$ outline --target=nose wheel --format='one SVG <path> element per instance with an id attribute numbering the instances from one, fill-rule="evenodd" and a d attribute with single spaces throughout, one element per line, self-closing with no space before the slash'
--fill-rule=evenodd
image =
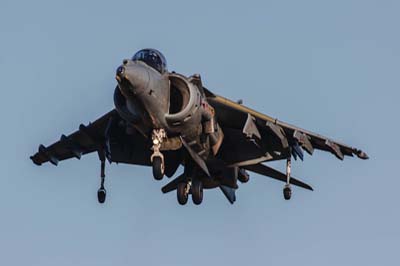
<path id="1" fill-rule="evenodd" d="M 153 154 L 152 154 L 150 159 L 152 163 L 153 177 L 157 180 L 162 180 L 162 179 L 164 175 L 165 168 L 164 161 L 164 157 L 162 153 L 160 151 L 161 145 L 163 141 L 166 136 L 164 129 L 154 129 L 152 134 L 153 148 L 152 146 L 153 152 Z"/>
<path id="2" fill-rule="evenodd" d="M 152 160 L 152 165 L 153 177 L 157 180 L 162 180 L 162 179 L 164 175 L 164 166 L 163 157 L 159 156 L 154 156 Z"/>

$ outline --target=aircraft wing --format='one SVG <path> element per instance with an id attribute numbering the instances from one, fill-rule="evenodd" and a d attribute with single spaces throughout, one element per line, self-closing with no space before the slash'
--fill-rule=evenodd
<path id="1" fill-rule="evenodd" d="M 47 147 L 40 145 L 38 151 L 30 158 L 37 166 L 47 162 L 57 165 L 59 161 L 74 158 L 80 159 L 82 155 L 94 152 L 97 152 L 101 161 L 106 159 L 110 162 L 123 163 L 148 166 L 152 165 L 150 159 L 152 154 L 151 143 L 143 134 L 129 126 L 129 134 L 126 125 L 126 121 L 121 118 L 116 110 L 114 109 L 86 126 L 81 124 L 78 130 L 67 136 L 62 135 L 60 140 Z M 166 163 L 165 170 L 165 174 L 169 177 L 173 176 L 180 164 L 181 160 L 179 151 L 164 151 L 164 159 Z"/>
<path id="2" fill-rule="evenodd" d="M 55 165 L 60 161 L 75 157 L 75 158 L 80 159 L 82 155 L 98 151 L 100 159 L 104 160 L 110 150 L 110 143 L 106 141 L 112 126 L 121 119 L 116 110 L 112 110 L 95 121 L 86 126 L 82 124 L 80 125 L 78 130 L 67 136 L 62 135 L 59 141 L 56 142 L 47 147 L 40 145 L 37 153 L 30 157 L 33 162 L 38 165 L 49 162 Z"/>
<path id="3" fill-rule="evenodd" d="M 335 155 L 338 159 L 343 160 L 345 156 L 351 156 L 355 155 L 362 159 L 368 159 L 368 155 L 360 149 L 349 146 L 330 139 L 321 135 L 311 132 L 283 122 L 225 98 L 214 94 L 206 89 L 205 89 L 208 102 L 214 107 L 219 124 L 220 123 L 226 137 L 231 138 L 231 144 L 242 143 L 242 145 L 238 151 L 244 151 L 243 154 L 248 154 L 247 158 L 239 160 L 240 161 L 247 160 L 246 166 L 264 161 L 287 158 L 285 152 L 290 151 L 296 159 L 298 157 L 303 160 L 303 149 L 312 156 L 314 149 L 317 149 L 330 152 Z M 270 153 L 266 155 L 266 150 L 271 146 L 277 153 Z M 238 135 L 245 136 L 243 139 L 239 139 Z M 248 140 L 252 140 L 253 144 L 249 144 Z M 250 160 L 255 158 L 259 158 L 259 160 Z M 238 161 L 232 158 L 231 161 Z"/>

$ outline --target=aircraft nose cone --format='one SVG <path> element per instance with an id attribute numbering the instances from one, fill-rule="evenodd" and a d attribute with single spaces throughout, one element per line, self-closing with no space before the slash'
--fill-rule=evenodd
<path id="1" fill-rule="evenodd" d="M 131 61 L 127 61 L 116 69 L 116 79 L 118 82 L 121 89 L 134 94 L 140 94 L 146 92 L 147 90 L 149 80 L 149 76 L 147 68 L 142 64 L 136 63 Z"/>
<path id="2" fill-rule="evenodd" d="M 118 79 L 122 79 L 124 77 L 125 71 L 125 67 L 121 66 L 119 66 L 116 71 L 116 78 Z"/>
<path id="3" fill-rule="evenodd" d="M 119 66 L 115 72 L 115 78 L 120 84 L 125 77 L 125 67 L 123 66 Z"/>

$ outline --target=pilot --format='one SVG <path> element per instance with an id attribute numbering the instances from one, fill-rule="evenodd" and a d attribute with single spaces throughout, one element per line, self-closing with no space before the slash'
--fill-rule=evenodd
<path id="1" fill-rule="evenodd" d="M 167 63 L 165 58 L 162 53 L 155 49 L 143 49 L 139 51 L 132 57 L 132 61 L 141 61 L 145 63 L 156 70 L 160 73 L 162 74 L 166 72 L 167 70 Z"/>

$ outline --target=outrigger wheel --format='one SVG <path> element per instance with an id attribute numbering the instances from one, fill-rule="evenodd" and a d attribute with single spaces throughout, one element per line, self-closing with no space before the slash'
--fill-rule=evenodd
<path id="1" fill-rule="evenodd" d="M 291 198 L 292 193 L 291 189 L 289 185 L 285 185 L 284 189 L 283 190 L 284 199 L 286 200 L 290 200 Z"/>
<path id="2" fill-rule="evenodd" d="M 102 204 L 105 202 L 106 198 L 106 190 L 104 186 L 105 180 L 105 161 L 103 157 L 101 160 L 101 171 L 100 175 L 101 179 L 101 184 L 99 189 L 97 192 L 98 201 L 101 205 Z"/>
<path id="3" fill-rule="evenodd" d="M 289 155 L 286 162 L 286 178 L 287 176 L 286 185 L 284 187 L 283 191 L 284 199 L 286 200 L 290 200 L 292 193 L 290 185 L 291 171 L 291 156 Z"/>
<path id="4" fill-rule="evenodd" d="M 97 192 L 98 202 L 102 204 L 105 202 L 106 198 L 106 188 L 105 190 L 104 186 L 101 186 Z"/>

